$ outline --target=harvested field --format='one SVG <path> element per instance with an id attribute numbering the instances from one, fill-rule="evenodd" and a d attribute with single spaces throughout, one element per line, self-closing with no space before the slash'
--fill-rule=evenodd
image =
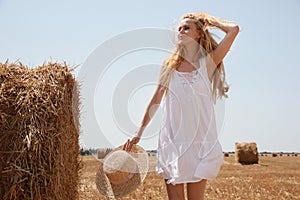
<path id="1" fill-rule="evenodd" d="M 206 200 L 217 200 L 215 199 L 229 200 L 233 199 L 262 200 L 268 199 L 285 200 L 300 199 L 300 158 L 295 156 L 260 157 L 259 164 L 249 165 L 243 165 L 236 163 L 234 156 L 225 157 L 219 176 L 214 180 L 208 182 L 206 193 Z M 155 156 L 150 156 L 150 171 L 142 185 L 133 193 L 120 199 L 132 200 L 130 199 L 143 200 L 153 199 L 156 200 L 167 200 L 167 195 L 163 179 L 155 175 L 154 169 L 156 160 Z M 81 200 L 100 200 L 109 199 L 99 194 L 94 182 L 95 180 L 95 175 L 98 168 L 98 161 L 92 156 L 85 156 L 80 158 L 82 158 L 84 166 L 81 173 L 81 185 L 79 193 Z"/>

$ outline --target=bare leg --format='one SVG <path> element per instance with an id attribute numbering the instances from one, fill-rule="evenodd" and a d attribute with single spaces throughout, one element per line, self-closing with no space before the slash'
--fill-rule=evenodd
<path id="1" fill-rule="evenodd" d="M 207 181 L 206 179 L 202 179 L 201 181 L 193 183 L 187 183 L 187 188 L 188 200 L 204 200 L 204 195 Z"/>
<path id="2" fill-rule="evenodd" d="M 169 200 L 184 200 L 184 184 L 178 184 L 174 185 L 170 184 L 167 184 L 167 180 L 165 180 L 168 196 Z"/>

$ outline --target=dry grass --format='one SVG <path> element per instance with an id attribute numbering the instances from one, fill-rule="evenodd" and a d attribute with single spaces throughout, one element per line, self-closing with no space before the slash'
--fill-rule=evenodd
<path id="1" fill-rule="evenodd" d="M 208 182 L 206 193 L 206 200 L 213 200 L 220 199 L 225 200 L 238 199 L 257 200 L 274 199 L 279 200 L 300 199 L 300 158 L 293 156 L 271 157 L 260 157 L 260 163 L 252 165 L 243 165 L 235 163 L 234 155 L 230 155 L 229 157 L 225 157 L 219 176 L 214 180 Z M 155 199 L 153 200 L 167 199 L 167 195 L 163 179 L 155 175 L 153 171 L 155 167 L 155 156 L 150 156 L 150 171 L 142 185 L 134 192 L 120 199 L 129 200 L 133 199 L 142 200 Z M 109 199 L 99 194 L 95 185 L 95 176 L 98 166 L 98 161 L 92 156 L 82 157 L 84 166 L 81 175 L 81 182 L 82 182 L 79 193 L 81 200 L 100 200 Z"/>

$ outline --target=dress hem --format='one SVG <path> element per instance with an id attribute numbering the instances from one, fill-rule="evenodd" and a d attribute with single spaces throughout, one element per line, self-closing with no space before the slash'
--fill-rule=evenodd
<path id="1" fill-rule="evenodd" d="M 174 180 L 178 178 L 178 177 L 169 178 L 165 178 L 163 175 L 163 171 L 160 170 L 159 172 L 157 171 L 156 170 L 156 174 L 160 176 L 165 180 L 167 180 L 167 184 L 171 184 L 173 185 L 180 184 L 189 183 L 193 183 L 200 182 L 202 180 L 212 180 L 216 178 L 217 177 L 206 177 L 202 176 L 196 177 L 198 179 L 194 180 L 192 180 L 178 181 Z"/>

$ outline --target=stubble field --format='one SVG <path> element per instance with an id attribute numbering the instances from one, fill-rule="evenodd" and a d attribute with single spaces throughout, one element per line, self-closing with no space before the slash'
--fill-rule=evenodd
<path id="1" fill-rule="evenodd" d="M 259 200 L 272 199 L 281 200 L 300 199 L 300 156 L 280 156 L 276 157 L 266 156 L 260 156 L 259 164 L 251 165 L 243 165 L 235 163 L 234 159 L 234 155 L 225 158 L 219 174 L 217 178 L 208 182 L 205 196 L 207 200 L 227 200 L 236 199 Z M 133 200 L 146 200 L 150 199 L 159 200 L 167 200 L 167 195 L 164 180 L 155 174 L 155 168 L 156 156 L 150 156 L 150 169 L 144 182 L 140 185 L 136 191 L 120 199 Z M 98 191 L 95 184 L 95 176 L 100 162 L 93 156 L 81 156 L 83 166 L 81 173 L 80 200 L 100 200 L 109 199 L 109 198 L 102 196 Z"/>

